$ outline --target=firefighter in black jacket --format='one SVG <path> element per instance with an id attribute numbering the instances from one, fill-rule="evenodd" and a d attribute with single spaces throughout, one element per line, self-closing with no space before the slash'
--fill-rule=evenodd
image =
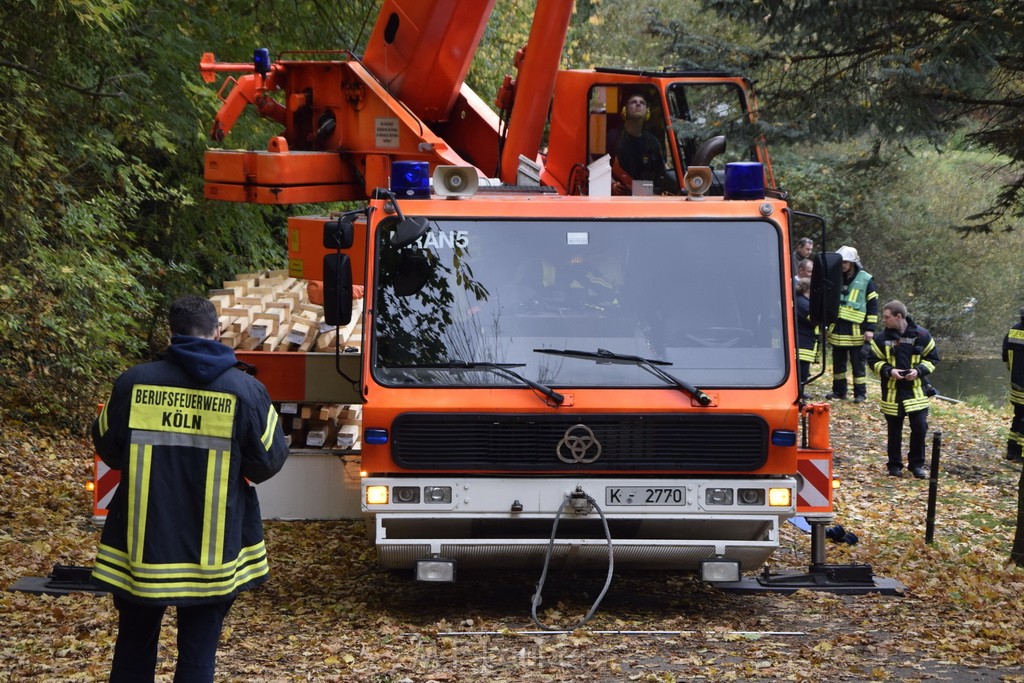
<path id="1" fill-rule="evenodd" d="M 1020 308 L 1021 321 L 1012 326 L 1003 340 L 1002 351 L 1002 357 L 1010 372 L 1010 401 L 1014 411 L 1007 447 L 1006 459 L 1013 462 L 1024 462 L 1024 455 L 1021 450 L 1024 445 L 1024 308 Z"/>
<path id="2" fill-rule="evenodd" d="M 795 292 L 794 301 L 798 342 L 798 376 L 802 391 L 809 378 L 811 365 L 817 358 L 819 329 L 812 321 L 809 295 L 810 289 L 810 279 L 800 277 L 797 281 Z M 809 399 L 806 394 L 802 394 L 800 398 Z"/>
<path id="3" fill-rule="evenodd" d="M 109 507 L 92 576 L 111 591 L 120 616 L 110 681 L 153 681 L 161 620 L 167 606 L 176 606 L 178 625 L 178 655 L 175 680 L 212 682 L 216 651 L 224 619 L 236 595 L 266 581 L 269 572 L 257 495 L 249 482 L 258 483 L 270 478 L 282 468 L 288 450 L 276 411 L 263 384 L 239 369 L 232 349 L 220 343 L 217 313 L 212 303 L 196 295 L 177 299 L 168 310 L 172 339 L 164 359 L 131 367 L 116 380 L 111 396 L 91 429 L 96 451 L 106 464 L 121 471 L 121 480 Z"/>
<path id="4" fill-rule="evenodd" d="M 904 417 L 909 418 L 911 434 L 907 466 L 916 478 L 927 478 L 925 467 L 925 441 L 929 401 L 924 378 L 933 372 L 940 359 L 935 343 L 927 329 L 916 324 L 908 315 L 906 306 L 901 301 L 891 301 L 883 307 L 882 319 L 885 329 L 873 338 L 869 346 L 873 370 L 881 379 L 881 408 L 888 425 L 888 475 L 902 477 L 902 432 Z"/>
<path id="5" fill-rule="evenodd" d="M 837 252 L 842 257 L 843 283 L 838 319 L 828 331 L 827 339 L 832 348 L 833 370 L 833 382 L 832 391 L 826 395 L 827 399 L 845 399 L 847 395 L 847 358 L 852 369 L 854 401 L 859 403 L 866 400 L 866 374 L 864 354 L 864 346 L 871 341 L 878 318 L 878 297 L 872 276 L 862 268 L 857 249 L 843 245 Z"/>

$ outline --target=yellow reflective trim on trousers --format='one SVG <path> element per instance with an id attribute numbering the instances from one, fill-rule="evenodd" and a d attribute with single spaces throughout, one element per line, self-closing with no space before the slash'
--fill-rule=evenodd
<path id="1" fill-rule="evenodd" d="M 204 508 L 203 530 L 201 544 L 202 566 L 219 566 L 223 555 L 226 519 L 226 509 L 228 494 L 228 477 L 230 466 L 230 451 L 209 450 L 208 454 Z"/>
<path id="2" fill-rule="evenodd" d="M 128 554 L 133 562 L 141 562 L 144 554 L 150 476 L 151 472 L 152 448 L 147 444 L 132 444 L 129 458 L 128 483 L 128 514 L 127 537 Z"/>
<path id="3" fill-rule="evenodd" d="M 269 408 L 266 421 L 267 425 L 261 437 L 261 440 L 266 450 L 270 450 L 273 443 L 273 438 L 280 416 L 272 404 Z"/>
<path id="4" fill-rule="evenodd" d="M 1009 396 L 1012 403 L 1019 404 L 1024 404 L 1024 390 L 1019 390 L 1011 388 Z"/>
<path id="5" fill-rule="evenodd" d="M 231 393 L 205 391 L 153 385 L 134 385 L 131 391 L 130 428 L 143 430 L 225 438 L 231 438 L 238 399 Z"/>

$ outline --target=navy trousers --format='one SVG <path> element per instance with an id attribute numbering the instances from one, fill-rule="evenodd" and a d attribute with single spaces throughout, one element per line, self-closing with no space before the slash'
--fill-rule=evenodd
<path id="1" fill-rule="evenodd" d="M 885 415 L 887 423 L 887 452 L 889 468 L 903 468 L 902 447 L 902 435 L 904 418 L 908 419 L 911 431 L 909 447 L 907 458 L 909 469 L 925 466 L 925 442 L 928 426 L 927 419 L 928 409 L 905 413 L 901 404 L 898 415 Z"/>
<path id="2" fill-rule="evenodd" d="M 118 631 L 110 679 L 111 683 L 148 683 L 154 681 L 159 638 L 165 607 L 143 605 L 115 596 L 114 603 L 119 612 Z M 177 644 L 178 656 L 174 679 L 175 683 L 209 683 L 213 681 L 216 653 L 224 620 L 233 602 L 233 598 L 226 601 L 208 604 L 176 607 L 178 626 Z"/>

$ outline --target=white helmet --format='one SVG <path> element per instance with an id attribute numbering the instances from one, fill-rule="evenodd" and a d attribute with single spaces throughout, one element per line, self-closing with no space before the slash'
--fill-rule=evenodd
<path id="1" fill-rule="evenodd" d="M 855 263 L 861 265 L 858 253 L 856 249 L 849 246 L 843 245 L 836 252 L 841 256 L 842 260 Z"/>

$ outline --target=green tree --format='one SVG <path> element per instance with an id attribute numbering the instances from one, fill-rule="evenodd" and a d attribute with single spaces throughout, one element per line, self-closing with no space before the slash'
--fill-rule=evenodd
<path id="1" fill-rule="evenodd" d="M 345 3 L 302 2 L 250 4 L 235 1 L 105 0 L 6 3 L 0 10 L 0 32 L 5 48 L 0 67 L 5 90 L 0 100 L 0 331 L 0 374 L 5 388 L 0 417 L 44 419 L 54 423 L 81 423 L 103 387 L 126 365 L 164 344 L 162 312 L 173 295 L 209 289 L 240 271 L 284 266 L 284 210 L 203 201 L 202 156 L 208 145 L 207 131 L 218 105 L 216 90 L 202 82 L 197 69 L 201 53 L 215 49 L 223 59 L 248 62 L 254 47 L 266 46 L 275 51 L 294 49 L 345 49 L 357 45 L 374 4 L 371 0 Z M 234 145 L 261 148 L 268 137 L 265 123 L 234 132 Z"/>
<path id="2" fill-rule="evenodd" d="M 963 229 L 984 231 L 1011 225 L 1003 218 L 1024 216 L 1024 62 L 1019 53 L 1024 40 L 1024 4 L 1018 0 L 979 0 L 968 3 L 953 3 L 936 0 L 909 4 L 878 0 L 757 0 L 705 0 L 704 4 L 724 17 L 760 28 L 762 40 L 741 50 L 750 70 L 760 75 L 766 122 L 771 122 L 775 136 L 833 142 L 868 135 L 876 153 L 884 145 L 904 145 L 922 137 L 937 145 L 945 144 L 949 133 L 968 127 L 967 144 L 981 146 L 1006 158 L 1008 173 L 1001 176 L 1002 188 L 991 207 L 970 217 Z"/>

